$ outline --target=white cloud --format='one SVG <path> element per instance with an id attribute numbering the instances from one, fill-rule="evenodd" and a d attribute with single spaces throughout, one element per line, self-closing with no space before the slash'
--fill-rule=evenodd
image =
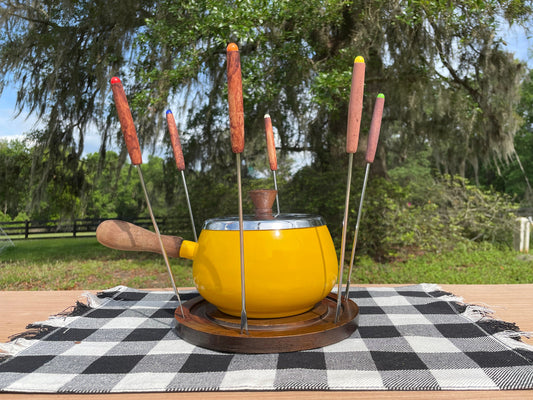
<path id="1" fill-rule="evenodd" d="M 23 114 L 15 118 L 14 110 L 5 106 L 4 103 L 4 107 L 0 108 L 0 138 L 18 137 L 21 138 L 23 134 L 31 131 L 39 127 L 39 124 L 37 118 L 33 116 L 28 117 Z"/>

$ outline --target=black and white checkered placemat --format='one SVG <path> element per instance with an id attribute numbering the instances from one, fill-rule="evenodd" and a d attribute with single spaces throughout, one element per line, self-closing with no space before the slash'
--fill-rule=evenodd
<path id="1" fill-rule="evenodd" d="M 172 292 L 144 291 L 118 287 L 103 292 L 97 297 L 89 297 L 89 307 L 77 307 L 79 315 L 59 316 L 32 326 L 45 333 L 42 338 L 30 340 L 22 338 L 8 344 L 3 348 L 25 348 L 0 364 L 0 391 L 17 392 L 87 393 L 240 390 L 472 390 L 533 389 L 533 348 L 512 337 L 518 335 L 516 326 L 489 318 L 486 308 L 463 304 L 451 295 L 443 292 L 435 285 L 423 284 L 393 288 L 353 288 L 350 295 L 360 306 L 360 327 L 351 337 L 341 342 L 320 349 L 291 353 L 250 355 L 221 353 L 196 347 L 178 338 L 172 328 L 174 311 L 178 304 Z M 182 294 L 184 299 L 192 298 L 196 293 Z"/>

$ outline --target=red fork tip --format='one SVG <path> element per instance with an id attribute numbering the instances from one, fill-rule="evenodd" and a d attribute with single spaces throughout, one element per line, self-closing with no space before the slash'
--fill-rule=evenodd
<path id="1" fill-rule="evenodd" d="M 112 77 L 110 81 L 111 84 L 114 84 L 121 83 L 121 82 L 120 78 L 116 77 Z"/>
<path id="2" fill-rule="evenodd" d="M 227 50 L 228 52 L 233 51 L 239 51 L 238 46 L 234 43 L 229 43 L 227 47 Z"/>

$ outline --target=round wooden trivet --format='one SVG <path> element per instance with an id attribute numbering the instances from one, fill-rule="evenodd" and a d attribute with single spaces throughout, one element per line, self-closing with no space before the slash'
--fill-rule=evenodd
<path id="1" fill-rule="evenodd" d="M 289 317 L 265 319 L 248 319 L 248 334 L 240 332 L 240 318 L 221 313 L 216 307 L 199 296 L 183 304 L 184 317 L 179 307 L 175 312 L 176 330 L 179 336 L 191 344 L 217 351 L 237 353 L 278 353 L 314 349 L 338 342 L 350 336 L 358 327 L 359 308 L 355 302 L 343 298 L 341 303 L 342 309 L 338 322 L 334 323 L 337 299 L 336 293 L 331 293 L 309 311 L 305 313 Z"/>

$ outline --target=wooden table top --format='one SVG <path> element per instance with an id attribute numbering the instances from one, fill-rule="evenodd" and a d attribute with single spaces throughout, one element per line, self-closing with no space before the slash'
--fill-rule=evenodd
<path id="1" fill-rule="evenodd" d="M 326 392 L 321 391 L 291 392 L 213 392 L 191 393 L 153 393 L 86 395 L 32 394 L 0 394 L 0 399 L 28 400 L 49 400 L 53 399 L 96 400 L 106 399 L 119 400 L 133 398 L 143 400 L 184 399 L 224 399 L 243 398 L 266 399 L 312 399 L 321 400 L 333 398 L 382 399 L 423 399 L 427 398 L 436 399 L 458 398 L 465 399 L 533 399 L 533 390 L 523 391 L 444 391 L 440 392 L 358 391 Z M 51 315 L 62 311 L 75 304 L 77 300 L 84 301 L 83 294 L 88 291 L 75 290 L 71 291 L 0 291 L 0 342 L 7 342 L 10 336 L 24 331 L 26 325 L 32 322 L 45 320 Z M 533 332 L 533 284 L 519 284 L 517 285 L 441 285 L 442 289 L 464 298 L 464 302 L 487 306 L 494 311 L 494 317 L 509 322 L 515 322 L 523 332 Z M 522 340 L 533 346 L 533 338 Z M 394 283 L 394 285 L 363 285 L 366 286 L 402 286 Z M 97 293 L 92 290 L 88 292 Z"/>

